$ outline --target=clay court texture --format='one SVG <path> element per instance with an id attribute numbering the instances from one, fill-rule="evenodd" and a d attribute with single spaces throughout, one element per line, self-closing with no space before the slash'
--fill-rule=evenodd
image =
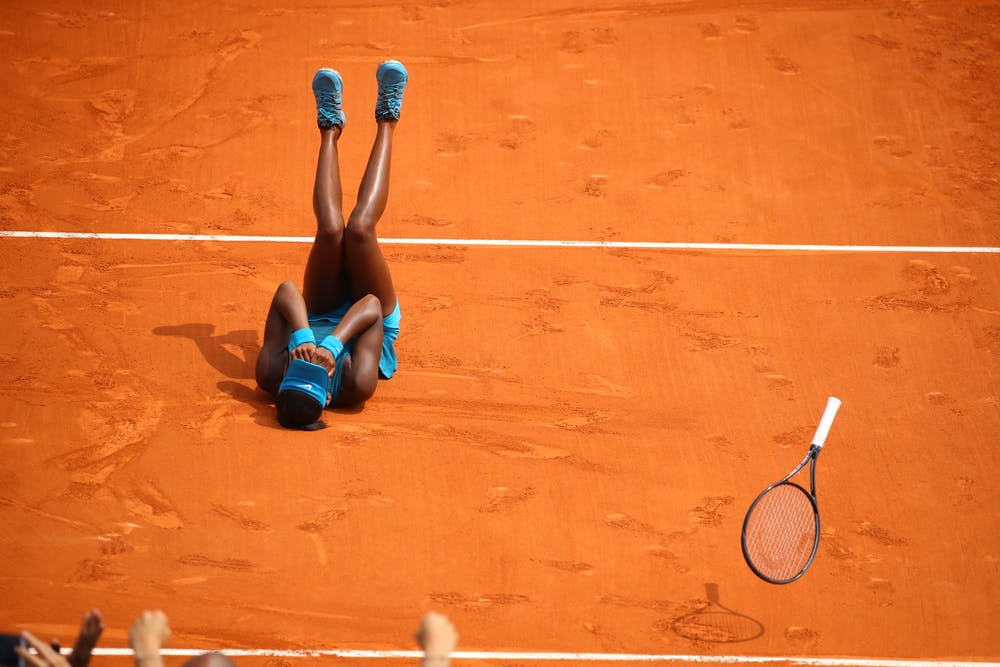
<path id="1" fill-rule="evenodd" d="M 0 630 L 72 639 L 83 610 L 99 606 L 107 624 L 94 665 L 125 665 L 126 628 L 142 609 L 162 608 L 171 618 L 171 649 L 243 651 L 246 665 L 413 663 L 411 635 L 423 610 L 446 612 L 461 633 L 459 664 L 510 665 L 654 660 L 902 665 L 1000 660 L 1000 549 L 997 434 L 1000 429 L 1000 3 L 982 0 L 655 1 L 180 2 L 5 2 L 0 24 L 0 317 L 0 527 Z M 351 205 L 374 134 L 375 67 L 388 57 L 404 61 L 411 75 L 395 140 L 389 206 L 378 227 L 401 302 L 400 369 L 362 409 L 327 412 L 325 431 L 282 430 L 252 375 L 269 300 L 281 280 L 300 280 L 314 226 L 310 200 L 318 140 L 310 80 L 317 67 L 336 67 L 344 77 L 347 123 L 340 145 L 346 205 Z M 744 512 L 759 490 L 801 461 L 828 395 L 844 400 L 817 468 L 823 539 L 806 576 L 788 586 L 767 585 L 747 569 L 738 546 Z"/>

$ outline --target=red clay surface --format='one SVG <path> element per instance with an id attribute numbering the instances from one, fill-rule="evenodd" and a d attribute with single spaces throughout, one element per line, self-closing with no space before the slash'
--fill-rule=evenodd
<path id="1" fill-rule="evenodd" d="M 984 659 L 1000 658 L 1000 561 L 996 437 L 1000 424 L 1000 274 L 997 255 L 695 252 L 450 246 L 387 246 L 403 311 L 399 373 L 360 411 L 331 413 L 321 433 L 284 432 L 251 377 L 269 297 L 281 279 L 302 277 L 306 244 L 0 239 L 0 448 L 6 468 L 0 491 L 0 630 L 70 637 L 84 609 L 99 606 L 109 627 L 102 645 L 123 646 L 128 623 L 145 607 L 168 611 L 177 648 L 406 648 L 418 615 L 431 607 L 454 618 L 465 650 L 494 650 Z M 338 6 L 286 3 L 12 4 L 0 20 L 0 79 L 5 99 L 0 137 L 0 228 L 8 230 L 130 232 L 308 236 L 313 226 L 309 200 L 317 143 L 309 79 L 318 66 L 334 66 L 344 75 L 348 124 L 340 145 L 345 189 L 354 192 L 373 134 L 374 66 L 399 57 L 412 73 L 396 138 L 390 206 L 379 227 L 383 237 L 1000 246 L 998 43 L 1000 8 L 993 2 L 715 2 L 438 2 Z M 744 510 L 762 486 L 798 462 L 829 394 L 845 402 L 818 466 L 823 538 L 814 567 L 797 583 L 778 588 L 755 579 L 741 559 L 738 536 Z M 736 644 L 682 635 L 677 622 L 706 604 L 708 583 L 717 585 L 722 606 L 761 625 L 761 637 Z"/>

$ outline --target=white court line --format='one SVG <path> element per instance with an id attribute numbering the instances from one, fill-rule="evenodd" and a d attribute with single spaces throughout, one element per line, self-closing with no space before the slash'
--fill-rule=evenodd
<path id="1" fill-rule="evenodd" d="M 996 666 L 1000 663 L 981 661 L 917 660 L 767 656 L 680 655 L 662 654 L 539 652 L 468 651 L 456 651 L 451 654 L 454 659 L 485 660 L 583 661 L 602 662 L 661 662 L 731 664 L 759 664 L 780 663 L 824 667 L 980 667 Z M 271 657 L 294 658 L 325 657 L 367 659 L 418 659 L 423 656 L 423 652 L 410 650 L 351 650 L 331 649 L 325 650 L 221 649 L 229 657 Z M 192 657 L 203 653 L 208 649 L 161 649 L 163 656 Z M 93 654 L 105 656 L 133 656 L 132 650 L 125 648 L 96 648 Z"/>
<path id="2" fill-rule="evenodd" d="M 1000 253 L 1000 247 L 976 246 L 909 246 L 875 245 L 797 244 L 665 242 L 489 239 L 379 238 L 380 243 L 393 245 L 524 247 L 553 247 L 690 250 L 766 251 L 775 252 L 839 252 L 862 253 L 924 253 L 979 254 Z M 184 234 L 60 232 L 30 231 L 0 231 L 0 237 L 15 238 L 82 239 L 117 240 L 225 242 L 244 243 L 312 243 L 313 237 L 287 236 L 214 235 Z"/>

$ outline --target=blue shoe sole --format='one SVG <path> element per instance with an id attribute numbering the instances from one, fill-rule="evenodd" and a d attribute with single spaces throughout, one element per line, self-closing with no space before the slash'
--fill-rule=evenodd
<path id="1" fill-rule="evenodd" d="M 343 85 L 342 78 L 338 71 L 328 68 L 320 68 L 315 74 L 313 80 L 313 91 L 316 92 L 316 84 L 319 79 L 325 75 L 335 82 L 335 91 L 338 95 L 342 93 Z"/>
<path id="2" fill-rule="evenodd" d="M 340 107 L 343 88 L 343 81 L 338 71 L 327 68 L 321 68 L 315 74 L 312 83 L 312 88 L 317 104 L 317 124 L 322 128 L 334 126 L 344 126 L 346 119 L 345 115 Z M 332 82 L 332 90 L 328 90 L 328 86 L 317 85 L 327 81 Z M 329 101 L 320 98 L 328 96 L 333 96 Z M 333 108 L 328 108 L 325 104 L 330 104 Z"/>
<path id="3" fill-rule="evenodd" d="M 383 73 L 394 72 L 402 73 L 402 82 L 405 83 L 408 79 L 408 72 L 403 64 L 396 60 L 388 60 L 381 63 L 378 68 L 376 74 L 376 78 L 381 84 L 381 77 Z"/>
<path id="4" fill-rule="evenodd" d="M 377 121 L 398 121 L 405 87 L 408 81 L 408 72 L 403 64 L 396 60 L 388 60 L 381 63 L 376 72 L 376 77 L 379 87 L 375 111 L 375 117 Z"/>

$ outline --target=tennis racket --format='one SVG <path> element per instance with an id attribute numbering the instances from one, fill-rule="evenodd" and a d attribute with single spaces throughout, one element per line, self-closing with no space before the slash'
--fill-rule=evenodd
<path id="1" fill-rule="evenodd" d="M 820 538 L 820 518 L 816 499 L 815 478 L 816 460 L 824 444 L 841 403 L 836 397 L 829 397 L 807 455 L 788 475 L 764 489 L 750 505 L 743 524 L 741 543 L 744 558 L 753 572 L 766 581 L 777 584 L 787 584 L 800 578 L 810 566 L 817 552 Z M 809 463 L 810 491 L 790 480 Z"/>

